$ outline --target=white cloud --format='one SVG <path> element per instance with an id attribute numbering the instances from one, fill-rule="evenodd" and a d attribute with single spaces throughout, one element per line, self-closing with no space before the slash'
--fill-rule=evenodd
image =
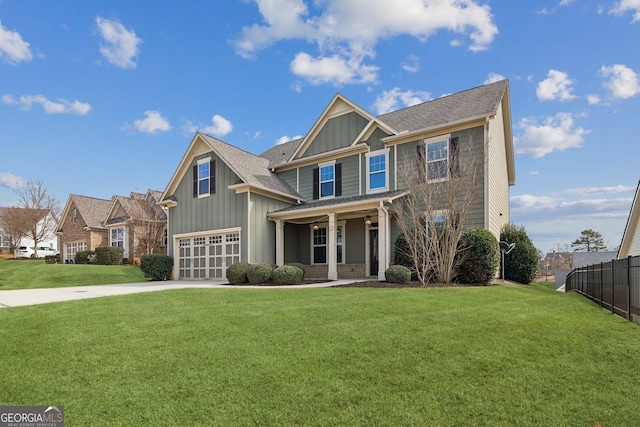
<path id="1" fill-rule="evenodd" d="M 104 42 L 100 44 L 100 51 L 107 59 L 110 63 L 121 68 L 136 68 L 136 64 L 135 59 L 139 52 L 138 46 L 142 43 L 142 39 L 138 38 L 133 30 L 126 29 L 119 21 L 96 17 L 96 22 L 101 36 Z"/>
<path id="2" fill-rule="evenodd" d="M 463 35 L 469 40 L 468 47 L 470 51 L 479 51 L 487 49 L 498 32 L 489 6 L 478 4 L 477 0 L 397 0 L 393 2 L 386 0 L 370 0 L 365 5 L 358 1 L 328 0 L 313 3 L 313 9 L 309 8 L 304 0 L 255 0 L 265 24 L 255 24 L 244 28 L 235 43 L 237 53 L 246 58 L 252 58 L 260 50 L 284 40 L 300 39 L 317 45 L 318 52 L 315 56 L 305 52 L 298 53 L 291 65 L 293 72 L 315 84 L 324 83 L 369 83 L 377 80 L 377 67 L 363 62 L 365 58 L 372 59 L 375 55 L 374 49 L 379 40 L 392 38 L 401 35 L 409 35 L 424 41 L 439 31 L 452 33 L 458 43 Z M 322 70 L 314 73 L 313 66 L 320 66 Z M 415 64 L 409 64 L 409 71 L 415 68 Z"/>
<path id="3" fill-rule="evenodd" d="M 601 66 L 600 75 L 609 79 L 602 85 L 606 88 L 611 91 L 612 97 L 620 99 L 625 99 L 640 94 L 640 80 L 637 73 L 624 65 L 619 64 L 615 64 L 610 66 Z"/>
<path id="4" fill-rule="evenodd" d="M 9 105 L 18 105 L 20 109 L 26 110 L 30 110 L 33 104 L 37 104 L 41 105 L 45 113 L 50 114 L 71 114 L 84 115 L 88 114 L 91 109 L 90 104 L 81 102 L 77 100 L 71 101 L 63 99 L 58 99 L 57 102 L 49 100 L 44 95 L 24 95 L 17 99 L 10 95 L 3 95 L 2 100 L 3 103 Z"/>
<path id="5" fill-rule="evenodd" d="M 599 194 L 613 194 L 622 193 L 635 192 L 636 187 L 632 186 L 619 185 L 615 186 L 603 187 L 589 187 L 570 189 L 564 191 L 564 193 L 569 194 L 576 195 Z"/>
<path id="6" fill-rule="evenodd" d="M 576 0 L 561 0 L 559 5 L 562 6 L 566 6 L 574 2 Z"/>
<path id="7" fill-rule="evenodd" d="M 16 176 L 6 172 L 0 172 L 0 186 L 6 187 L 12 189 L 16 189 L 22 187 L 26 185 L 26 181 L 22 177 Z"/>
<path id="8" fill-rule="evenodd" d="M 233 126 L 231 122 L 223 117 L 219 115 L 213 115 L 212 120 L 213 126 L 207 126 L 201 130 L 205 133 L 210 134 L 216 137 L 222 137 L 228 134 L 233 130 Z"/>
<path id="9" fill-rule="evenodd" d="M 587 96 L 587 98 L 589 105 L 596 105 L 600 103 L 601 101 L 600 97 L 599 96 L 594 94 L 591 94 Z"/>
<path id="10" fill-rule="evenodd" d="M 0 59 L 10 64 L 14 65 L 20 62 L 32 60 L 33 55 L 29 47 L 29 43 L 24 41 L 18 32 L 9 30 L 2 25 L 0 20 Z"/>
<path id="11" fill-rule="evenodd" d="M 430 93 L 422 91 L 411 91 L 413 90 L 401 91 L 396 87 L 377 96 L 375 101 L 373 107 L 377 114 L 382 114 L 402 108 L 411 106 L 431 100 L 432 98 Z"/>
<path id="12" fill-rule="evenodd" d="M 153 110 L 143 112 L 146 117 L 143 119 L 133 121 L 133 127 L 137 130 L 141 132 L 150 134 L 154 134 L 159 131 L 163 131 L 161 132 L 172 130 L 168 120 L 164 117 L 161 116 L 160 112 Z M 127 126 L 122 128 L 125 129 L 129 127 Z"/>
<path id="13" fill-rule="evenodd" d="M 412 54 L 408 56 L 408 57 L 402 64 L 402 68 L 406 71 L 408 72 L 415 73 L 419 71 L 420 67 L 420 58 L 417 56 Z"/>
<path id="14" fill-rule="evenodd" d="M 575 96 L 571 94 L 572 88 L 570 87 L 573 82 L 568 76 L 568 74 L 557 70 L 549 70 L 547 78 L 539 83 L 536 92 L 538 99 L 542 101 L 549 101 L 554 100 L 567 101 L 575 98 Z"/>
<path id="15" fill-rule="evenodd" d="M 334 55 L 330 57 L 323 57 L 313 58 L 306 53 L 302 52 L 297 54 L 291 64 L 291 69 L 293 73 L 307 80 L 314 85 L 327 83 L 331 83 L 339 85 L 354 83 L 376 83 L 378 67 L 362 64 L 364 57 L 359 57 L 345 58 L 338 55 Z"/>
<path id="16" fill-rule="evenodd" d="M 621 15 L 629 11 L 633 11 L 633 17 L 632 22 L 640 21 L 640 0 L 622 0 L 617 2 L 615 6 L 611 9 L 610 9 L 609 13 L 615 15 Z"/>
<path id="17" fill-rule="evenodd" d="M 569 148 L 578 148 L 582 146 L 584 136 L 591 131 L 578 127 L 574 127 L 573 116 L 569 113 L 559 113 L 555 116 L 546 118 L 541 125 L 533 118 L 522 118 L 518 126 L 523 132 L 513 138 L 517 154 L 530 154 L 537 158 L 542 157 L 553 152 L 559 151 L 563 151 Z"/>
<path id="18" fill-rule="evenodd" d="M 574 217 L 587 216 L 606 216 L 606 215 L 618 217 L 628 215 L 629 210 L 632 200 L 630 197 L 612 198 L 574 199 L 559 197 L 527 195 L 514 196 L 510 198 L 512 211 L 521 217 L 524 213 L 530 218 L 539 218 L 542 216 L 548 216 L 557 217 L 561 215 Z"/>
<path id="19" fill-rule="evenodd" d="M 502 75 L 494 72 L 492 72 L 488 74 L 487 78 L 484 82 L 483 84 L 488 84 L 492 83 L 506 79 L 507 78 Z"/>
<path id="20" fill-rule="evenodd" d="M 293 137 L 290 137 L 285 135 L 277 139 L 275 145 L 280 145 L 293 140 L 299 139 L 303 137 L 302 135 L 297 135 Z"/>

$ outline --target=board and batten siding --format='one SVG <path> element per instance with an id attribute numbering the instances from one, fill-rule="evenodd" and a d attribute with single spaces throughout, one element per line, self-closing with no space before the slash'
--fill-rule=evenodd
<path id="1" fill-rule="evenodd" d="M 247 235 L 249 242 L 248 250 L 249 262 L 256 262 L 275 263 L 275 255 L 276 251 L 275 242 L 275 223 L 269 220 L 267 216 L 268 212 L 276 211 L 291 206 L 291 204 L 270 198 L 263 195 L 251 192 L 249 195 L 249 203 L 250 217 L 249 226 L 242 231 Z"/>
<path id="2" fill-rule="evenodd" d="M 505 144 L 504 121 L 501 103 L 497 110 L 498 114 L 489 122 L 488 137 L 488 173 L 489 177 L 488 194 L 488 228 L 499 240 L 501 228 L 510 222 L 509 191 L 509 183 L 507 165 L 508 163 Z"/>
<path id="3" fill-rule="evenodd" d="M 485 228 L 484 189 L 484 175 L 483 171 L 484 159 L 484 126 L 480 126 L 451 133 L 451 138 L 458 138 L 461 168 L 469 164 L 473 160 L 479 166 L 479 172 L 475 179 L 475 195 L 471 211 L 467 220 L 467 226 Z M 402 174 L 401 168 L 406 167 L 415 167 L 417 148 L 418 144 L 425 144 L 424 138 L 418 140 L 402 144 L 397 146 L 397 161 L 396 166 L 398 170 L 397 174 L 399 178 Z"/>
<path id="4" fill-rule="evenodd" d="M 172 236 L 177 234 L 212 231 L 237 227 L 241 228 L 242 259 L 246 260 L 247 237 L 245 231 L 248 213 L 246 193 L 237 194 L 227 186 L 237 183 L 238 177 L 215 153 L 211 152 L 196 157 L 181 180 L 173 194 L 177 200 L 177 206 L 169 208 L 168 213 L 169 235 Z M 193 187 L 192 166 L 197 164 L 197 161 L 209 157 L 216 161 L 215 182 L 215 193 L 208 196 L 199 198 L 193 197 Z M 173 255 L 173 245 L 169 244 L 169 255 Z"/>
<path id="5" fill-rule="evenodd" d="M 359 195 L 359 165 L 358 154 L 337 159 L 336 158 L 335 163 L 342 163 L 342 197 L 350 197 Z M 313 169 L 317 168 L 319 164 L 314 164 L 298 168 L 299 172 L 299 186 L 298 193 L 308 201 L 313 201 Z M 287 181 L 290 186 L 292 184 Z"/>
<path id="6" fill-rule="evenodd" d="M 367 124 L 368 120 L 355 112 L 351 112 L 337 117 L 329 119 L 305 151 L 302 157 L 306 157 L 346 147 L 350 145 L 361 132 Z"/>

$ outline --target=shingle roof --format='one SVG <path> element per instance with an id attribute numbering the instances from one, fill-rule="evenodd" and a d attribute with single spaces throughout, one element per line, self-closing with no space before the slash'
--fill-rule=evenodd
<path id="1" fill-rule="evenodd" d="M 70 195 L 70 196 L 83 219 L 89 228 L 104 228 L 104 222 L 113 204 L 113 200 L 101 199 L 77 195 Z"/>
<path id="2" fill-rule="evenodd" d="M 400 132 L 405 131 L 411 131 L 445 124 L 474 117 L 493 115 L 496 111 L 508 85 L 508 79 L 453 94 L 420 104 L 378 116 L 378 119 Z"/>
<path id="3" fill-rule="evenodd" d="M 335 205 L 339 205 L 347 203 L 364 202 L 373 200 L 391 198 L 404 192 L 404 190 L 393 190 L 382 193 L 370 194 L 358 196 L 346 197 L 341 197 L 330 199 L 320 200 L 298 205 L 287 207 L 270 213 L 279 213 L 297 211 L 312 209 L 320 207 L 326 207 Z"/>
<path id="4" fill-rule="evenodd" d="M 200 132 L 200 136 L 213 148 L 216 153 L 239 177 L 245 183 L 257 187 L 279 192 L 289 195 L 295 198 L 301 198 L 301 196 L 296 192 L 281 178 L 276 174 L 270 171 L 268 159 L 252 154 Z"/>
<path id="5" fill-rule="evenodd" d="M 275 167 L 286 162 L 291 158 L 293 154 L 302 142 L 304 138 L 301 138 L 293 140 L 280 144 L 276 145 L 268 150 L 259 155 L 269 161 L 269 168 Z"/>

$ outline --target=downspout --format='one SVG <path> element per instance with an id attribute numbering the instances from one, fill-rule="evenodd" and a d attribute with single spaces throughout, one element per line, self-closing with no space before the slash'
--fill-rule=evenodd
<path id="1" fill-rule="evenodd" d="M 252 205 L 251 200 L 251 191 L 250 188 L 247 192 L 247 224 L 246 231 L 247 245 L 246 243 L 247 249 L 247 263 L 251 263 L 251 214 L 252 208 L 251 210 Z"/>

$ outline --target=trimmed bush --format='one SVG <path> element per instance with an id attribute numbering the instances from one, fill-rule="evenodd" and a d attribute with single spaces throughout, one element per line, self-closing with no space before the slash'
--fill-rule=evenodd
<path id="1" fill-rule="evenodd" d="M 153 281 L 167 280 L 171 277 L 171 273 L 173 266 L 173 258 L 169 256 L 161 254 L 148 254 L 140 256 L 140 268 L 145 277 L 149 278 Z"/>
<path id="2" fill-rule="evenodd" d="M 458 253 L 456 255 L 456 264 L 459 264 L 456 281 L 460 283 L 473 284 L 488 285 L 495 276 L 500 260 L 500 255 L 499 244 L 495 237 L 490 231 L 480 228 L 467 228 L 461 236 Z"/>
<path id="3" fill-rule="evenodd" d="M 74 258 L 74 263 L 77 264 L 90 264 L 94 258 L 96 254 L 95 251 L 77 251 Z"/>
<path id="4" fill-rule="evenodd" d="M 245 262 L 237 262 L 228 267 L 226 273 L 226 277 L 229 282 L 230 283 L 235 285 L 239 284 L 243 284 L 248 282 L 247 273 L 248 267 L 249 269 L 249 264 Z"/>
<path id="5" fill-rule="evenodd" d="M 291 263 L 287 263 L 284 265 L 290 266 L 294 266 L 302 270 L 303 274 L 301 280 L 305 277 L 306 273 L 306 265 L 301 263 L 295 262 L 289 262 Z"/>
<path id="6" fill-rule="evenodd" d="M 121 265 L 123 257 L 124 249 L 120 247 L 105 246 L 101 247 L 97 247 L 95 251 L 96 258 L 95 263 L 99 265 Z"/>
<path id="7" fill-rule="evenodd" d="M 500 239 L 508 243 L 515 243 L 514 249 L 504 257 L 505 267 L 504 265 L 505 279 L 512 280 L 524 284 L 528 284 L 534 281 L 536 276 L 539 260 L 539 256 L 537 251 L 530 239 L 526 233 L 524 226 L 519 227 L 512 224 L 506 224 L 501 231 Z"/>
<path id="8" fill-rule="evenodd" d="M 272 274 L 273 283 L 280 285 L 290 285 L 299 284 L 302 279 L 304 274 L 303 270 L 296 266 L 292 265 L 284 265 L 275 269 Z"/>
<path id="9" fill-rule="evenodd" d="M 403 284 L 408 283 L 411 279 L 411 270 L 403 265 L 393 265 L 385 270 L 385 278 L 387 282 L 394 283 Z"/>
<path id="10" fill-rule="evenodd" d="M 59 256 L 57 255 L 48 255 L 44 257 L 44 259 L 46 264 L 57 264 L 59 261 Z"/>
<path id="11" fill-rule="evenodd" d="M 247 279 L 250 284 L 262 284 L 270 282 L 271 280 L 274 269 L 272 264 L 264 263 L 257 263 L 255 264 L 251 264 L 247 270 Z"/>

